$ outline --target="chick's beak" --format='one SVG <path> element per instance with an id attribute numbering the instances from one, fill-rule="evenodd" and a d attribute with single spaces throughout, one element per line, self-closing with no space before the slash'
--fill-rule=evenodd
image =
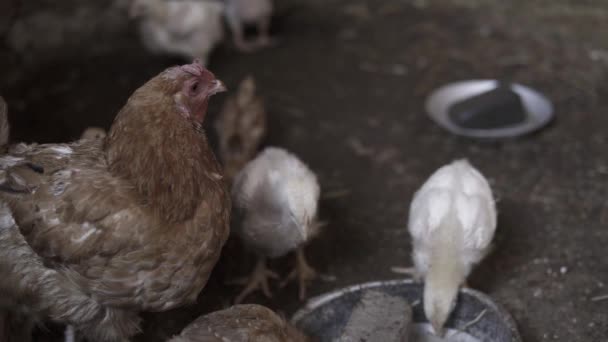
<path id="1" fill-rule="evenodd" d="M 440 337 L 443 337 L 445 332 L 444 329 L 443 325 L 438 322 L 434 320 L 431 320 L 431 324 L 436 335 Z"/>
<path id="2" fill-rule="evenodd" d="M 212 81 L 209 91 L 209 96 L 214 95 L 218 93 L 227 91 L 227 88 L 222 81 L 215 79 L 217 80 Z"/>

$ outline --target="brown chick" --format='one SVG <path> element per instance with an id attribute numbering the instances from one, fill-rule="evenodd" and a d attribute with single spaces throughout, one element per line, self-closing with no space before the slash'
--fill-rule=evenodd
<path id="1" fill-rule="evenodd" d="M 30 283 L 0 281 L 2 287 L 29 287 L 52 286 L 44 293 L 65 292 L 72 294 L 64 300 L 52 303 L 54 320 L 72 325 L 91 341 L 125 341 L 139 331 L 138 311 L 163 311 L 193 302 L 206 283 L 229 233 L 230 198 L 218 163 L 201 128 L 205 117 L 210 96 L 225 90 L 223 83 L 196 61 L 191 64 L 169 68 L 135 91 L 115 119 L 104 144 L 85 139 L 68 144 L 18 145 L 11 147 L 8 154 L 0 157 L 0 201 L 6 202 L 18 227 L 30 247 L 41 259 L 46 270 L 13 268 L 24 279 L 31 279 Z M 36 279 L 43 279 L 47 273 L 68 279 L 72 287 L 67 289 L 58 282 L 37 284 Z M 38 292 L 32 300 L 43 298 Z"/>
<path id="2" fill-rule="evenodd" d="M 253 77 L 249 76 L 241 82 L 235 95 L 231 97 L 226 101 L 222 110 L 215 124 L 215 129 L 219 139 L 219 155 L 223 164 L 225 177 L 230 184 L 234 177 L 248 162 L 254 158 L 266 133 L 267 117 L 263 101 L 256 93 L 256 85 Z"/>
<path id="3" fill-rule="evenodd" d="M 169 340 L 169 342 L 223 342 L 227 341 L 234 342 L 301 342 L 310 341 L 307 337 L 268 308 L 259 305 L 251 304 L 249 305 L 238 305 L 200 317 L 184 329 L 180 335 Z"/>

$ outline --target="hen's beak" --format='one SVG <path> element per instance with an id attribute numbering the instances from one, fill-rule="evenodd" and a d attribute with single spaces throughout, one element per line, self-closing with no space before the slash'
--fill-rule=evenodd
<path id="1" fill-rule="evenodd" d="M 445 332 L 444 329 L 443 325 L 442 325 L 438 322 L 434 320 L 431 320 L 431 324 L 436 335 L 440 337 L 443 337 Z"/>
<path id="2" fill-rule="evenodd" d="M 222 81 L 215 79 L 217 80 L 212 81 L 212 83 L 209 92 L 209 96 L 214 95 L 218 93 L 227 91 L 227 88 Z"/>

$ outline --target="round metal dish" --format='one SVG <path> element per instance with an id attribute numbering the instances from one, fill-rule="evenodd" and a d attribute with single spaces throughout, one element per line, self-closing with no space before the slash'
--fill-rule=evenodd
<path id="1" fill-rule="evenodd" d="M 434 92 L 427 98 L 426 105 L 426 110 L 431 118 L 442 127 L 453 133 L 458 135 L 476 138 L 488 138 L 493 139 L 515 137 L 535 131 L 550 122 L 553 117 L 553 107 L 550 101 L 540 93 L 528 87 L 514 83 L 512 85 L 512 90 L 520 96 L 526 111 L 526 120 L 520 124 L 513 125 L 496 129 L 474 129 L 462 127 L 454 123 L 448 115 L 449 109 L 453 104 L 473 96 L 478 95 L 496 88 L 500 83 L 496 80 L 469 80 L 449 84 L 441 87 Z"/>
<path id="2" fill-rule="evenodd" d="M 414 282 L 409 279 L 397 280 L 366 283 L 345 288 L 311 299 L 304 307 L 294 314 L 291 322 L 318 342 L 333 341 L 339 338 L 350 317 L 352 311 L 356 307 L 364 293 L 369 290 L 380 291 L 389 295 L 401 297 L 405 299 L 412 305 L 414 325 L 419 332 L 421 328 L 420 323 L 427 323 L 421 303 L 423 285 Z M 462 289 L 459 295 L 458 302 L 447 323 L 446 328 L 461 331 L 481 341 L 504 342 L 521 342 L 521 338 L 517 330 L 515 322 L 507 312 L 487 296 L 477 291 L 470 289 Z"/>

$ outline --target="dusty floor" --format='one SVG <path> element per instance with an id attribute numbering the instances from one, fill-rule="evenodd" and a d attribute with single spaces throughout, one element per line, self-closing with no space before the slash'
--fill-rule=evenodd
<path id="1" fill-rule="evenodd" d="M 270 117 L 270 134 L 267 144 L 284 146 L 298 153 L 320 176 L 325 194 L 321 207 L 321 218 L 330 221 L 324 233 L 307 247 L 312 263 L 325 273 L 335 276 L 335 282 L 315 282 L 310 290 L 313 295 L 355 283 L 396 277 L 389 267 L 409 264 L 410 244 L 405 225 L 409 202 L 414 191 L 435 168 L 456 158 L 467 157 L 491 179 L 499 201 L 500 218 L 494 251 L 473 274 L 470 285 L 491 295 L 514 315 L 525 341 L 608 341 L 608 300 L 595 301 L 591 298 L 608 294 L 608 115 L 608 1 L 513 1 L 491 6 L 492 1 L 443 0 L 439 1 L 369 1 L 311 0 L 281 3 L 275 27 L 282 45 L 253 55 L 240 55 L 225 46 L 212 56 L 211 69 L 232 87 L 247 74 L 254 74 L 266 98 Z M 82 55 L 75 49 L 57 53 L 47 64 L 25 63 L 7 51 L 0 54 L 0 92 L 10 102 L 14 141 L 64 141 L 77 137 L 84 127 L 94 125 L 109 126 L 114 115 L 135 88 L 163 68 L 180 60 L 149 56 L 142 51 L 134 33 L 115 41 L 91 42 L 106 46 Z M 424 98 L 433 88 L 454 80 L 485 77 L 507 78 L 536 87 L 554 100 L 558 118 L 551 126 L 531 136 L 517 140 L 486 143 L 454 137 L 437 127 L 423 113 Z M 201 313 L 227 305 L 238 288 L 222 285 L 227 279 L 244 274 L 253 263 L 236 242 L 230 242 L 198 306 L 146 317 L 145 333 L 139 341 L 161 341 Z M 290 316 L 299 306 L 293 285 L 269 299 L 253 296 L 248 301 L 263 303 Z M 293 259 L 287 258 L 273 265 L 285 273 Z M 212 110 L 216 112 L 223 99 L 215 99 Z"/>

